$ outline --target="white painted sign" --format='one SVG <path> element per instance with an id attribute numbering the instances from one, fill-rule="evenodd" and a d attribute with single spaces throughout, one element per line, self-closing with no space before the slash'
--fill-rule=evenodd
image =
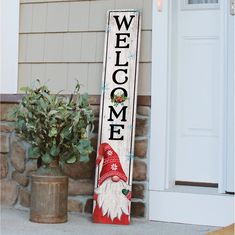
<path id="1" fill-rule="evenodd" d="M 140 12 L 137 10 L 112 10 L 108 11 L 104 61 L 100 115 L 98 144 L 94 199 L 93 214 L 93 221 L 99 223 L 124 224 L 129 224 L 130 220 L 130 206 L 134 149 L 135 126 L 136 112 L 137 88 L 140 35 Z"/>

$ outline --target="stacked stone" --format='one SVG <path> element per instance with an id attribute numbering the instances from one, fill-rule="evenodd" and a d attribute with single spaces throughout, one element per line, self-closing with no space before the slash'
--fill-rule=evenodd
<path id="1" fill-rule="evenodd" d="M 146 106 L 137 106 L 137 113 L 135 133 L 135 148 L 134 155 L 135 155 L 133 171 L 132 200 L 131 212 L 134 217 L 146 217 L 147 215 L 146 210 L 146 206 L 148 201 L 147 194 L 148 187 L 147 170 L 147 155 L 149 135 L 150 107 Z"/>
<path id="2" fill-rule="evenodd" d="M 30 176 L 33 171 L 37 169 L 37 164 L 36 160 L 30 159 L 28 158 L 27 153 L 28 146 L 27 143 L 24 143 L 18 139 L 14 131 L 14 120 L 9 117 L 9 111 L 15 104 L 1 104 L 0 108 L 1 112 L 0 133 L 0 157 L 1 165 L 0 169 L 1 181 L 1 205 L 3 206 L 30 207 Z"/>
<path id="3" fill-rule="evenodd" d="M 14 131 L 13 124 L 14 120 L 9 118 L 7 115 L 9 109 L 15 104 L 1 103 L 0 141 L 1 147 L 0 152 L 0 159 L 1 165 L 0 169 L 1 179 L 1 205 L 12 206 L 19 208 L 30 208 L 30 176 L 37 168 L 37 160 L 28 158 L 28 143 L 20 142 Z M 150 115 L 150 107 L 146 106 L 138 106 L 137 111 L 134 162 L 133 176 L 132 197 L 132 217 L 146 217 L 146 207 L 147 199 L 146 194 L 147 188 L 147 154 L 149 117 Z M 78 162 L 72 165 L 66 164 L 63 170 L 65 174 L 69 176 L 69 188 L 68 211 L 72 212 L 87 213 L 91 213 L 93 200 L 92 199 L 94 188 L 95 166 L 96 150 L 91 154 L 89 163 L 82 163 Z M 94 132 L 92 136 L 92 143 L 95 150 L 97 149 L 98 123 L 99 109 L 98 105 L 92 105 L 96 119 Z"/>

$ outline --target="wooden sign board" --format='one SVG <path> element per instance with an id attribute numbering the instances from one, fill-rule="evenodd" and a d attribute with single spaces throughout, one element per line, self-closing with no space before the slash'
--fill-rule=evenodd
<path id="1" fill-rule="evenodd" d="M 97 223 L 122 224 L 130 224 L 130 209 L 134 148 L 136 109 L 138 72 L 140 33 L 140 12 L 137 10 L 108 10 L 105 46 L 102 88 L 99 129 L 98 147 L 96 163 L 96 172 L 93 211 L 93 221 Z"/>

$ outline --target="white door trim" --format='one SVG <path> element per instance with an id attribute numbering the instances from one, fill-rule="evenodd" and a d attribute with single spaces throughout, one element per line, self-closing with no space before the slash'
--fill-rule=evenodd
<path id="1" fill-rule="evenodd" d="M 235 180 L 234 175 L 234 171 L 235 165 L 234 167 L 235 159 L 234 153 L 235 139 L 234 137 L 235 129 L 234 121 L 235 117 L 235 98 L 234 94 L 235 88 L 235 55 L 234 57 L 235 49 L 235 29 L 234 31 L 235 23 L 235 16 L 229 15 L 228 16 L 228 46 L 229 44 L 228 53 L 228 85 L 227 83 L 228 91 L 228 100 L 227 111 L 229 115 L 228 114 L 227 134 L 228 138 L 227 143 L 227 167 L 228 171 L 225 173 L 227 173 L 226 184 L 226 191 L 230 192 L 234 191 L 234 187 Z"/>
<path id="2" fill-rule="evenodd" d="M 150 215 L 154 213 L 154 210 L 157 210 L 158 212 L 154 218 L 150 217 L 150 219 L 167 222 L 183 223 L 216 226 L 226 226 L 230 224 L 234 223 L 234 211 L 232 207 L 234 199 L 231 195 L 222 196 L 218 194 L 210 194 L 194 193 L 167 191 L 152 191 L 150 194 Z"/>
<path id="3" fill-rule="evenodd" d="M 225 81 L 220 80 L 220 86 L 223 87 L 223 98 L 224 104 L 219 104 L 219 105 L 224 107 L 223 111 L 225 115 L 222 116 L 223 120 L 223 125 L 220 126 L 220 128 L 219 132 L 224 134 L 223 135 L 223 146 L 220 146 L 220 150 L 221 152 L 219 162 L 220 169 L 219 170 L 218 192 L 221 193 L 225 193 L 226 189 L 226 181 L 225 183 L 226 177 L 226 167 L 227 145 L 227 134 L 228 136 L 227 129 L 227 117 L 228 112 L 227 107 L 227 93 L 228 73 L 227 75 L 228 69 L 227 67 L 228 63 L 228 46 L 226 42 L 228 41 L 228 1 L 220 1 L 221 14 L 220 15 L 221 21 L 220 19 L 221 24 L 220 27 L 223 31 L 220 34 L 221 39 L 220 42 L 220 49 L 221 59 L 220 63 L 221 67 L 221 72 L 220 77 L 224 77 L 225 75 Z"/>
<path id="4" fill-rule="evenodd" d="M 169 41 L 171 37 L 170 33 L 171 31 L 171 0 L 165 0 L 162 11 L 157 11 L 156 1 L 153 0 L 152 25 L 152 67 L 151 118 L 150 144 L 149 185 L 150 206 L 149 215 L 150 220 L 156 220 L 172 222 L 182 222 L 196 224 L 202 224 L 222 226 L 229 224 L 234 220 L 234 214 L 233 207 L 234 197 L 221 194 L 225 191 L 225 163 L 224 159 L 220 159 L 220 170 L 219 191 L 214 195 L 209 197 L 207 193 L 195 193 L 192 191 L 182 193 L 166 190 L 173 186 L 174 178 L 174 172 L 172 175 L 171 165 L 174 160 L 169 160 L 169 123 L 170 81 L 169 77 L 170 71 L 170 45 Z M 174 205 L 180 204 L 183 208 L 186 205 L 182 203 L 185 198 L 195 198 L 195 200 L 190 200 L 191 204 L 187 205 L 191 208 L 192 219 L 187 221 L 188 213 L 184 210 L 173 208 L 175 217 L 171 217 L 172 208 L 168 209 L 159 210 L 160 205 L 167 204 L 167 200 Z M 210 210 L 212 203 L 211 201 L 215 202 L 219 196 L 219 208 L 225 207 L 228 211 L 229 219 L 218 221 L 218 215 Z M 226 11 L 227 5 L 227 1 L 220 1 L 222 9 L 221 14 L 222 24 L 227 24 L 227 19 Z M 203 222 L 199 217 L 208 210 L 211 211 L 211 217 Z M 221 50 L 223 57 L 220 63 L 227 63 L 225 45 L 222 45 Z M 202 207 L 201 213 L 193 213 L 193 208 L 200 206 L 201 201 L 206 206 Z M 221 147 L 221 151 L 225 154 L 227 149 Z M 224 37 L 227 37 L 227 32 L 225 29 Z M 179 220 L 174 219 L 174 218 L 182 218 Z M 226 119 L 223 124 L 226 125 Z M 216 203 L 212 204 L 216 207 Z M 224 133 L 225 137 L 228 134 Z"/>
<path id="5" fill-rule="evenodd" d="M 1 34 L 0 43 L 0 85 L 1 83 L 0 89 L 0 93 L 11 93 L 9 94 L 17 93 L 18 75 L 18 52 L 19 30 L 19 14 L 20 0 L 0 0 L 0 36 Z"/>
<path id="6" fill-rule="evenodd" d="M 152 102 L 151 109 L 150 148 L 150 170 L 149 168 L 150 176 L 150 180 L 149 184 L 150 190 L 163 190 L 168 187 L 166 181 L 167 163 L 167 158 L 168 154 L 167 149 L 167 136 L 168 104 L 168 69 L 169 63 L 168 59 L 169 43 L 169 15 L 168 13 L 169 1 L 164 1 L 163 7 L 162 11 L 158 11 L 156 7 L 156 2 L 153 0 L 152 25 L 152 69 L 151 98 Z"/>

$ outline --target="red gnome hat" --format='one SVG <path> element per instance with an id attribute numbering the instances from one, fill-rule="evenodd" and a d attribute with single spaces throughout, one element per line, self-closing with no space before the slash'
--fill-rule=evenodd
<path id="1" fill-rule="evenodd" d="M 98 182 L 100 186 L 107 178 L 114 176 L 118 176 L 121 179 L 126 182 L 127 180 L 127 178 L 122 168 L 119 158 L 118 154 L 116 153 L 108 143 L 101 143 L 99 149 L 99 154 L 95 164 L 98 164 L 99 165 L 102 159 L 104 159 L 103 166 L 100 175 L 99 182 Z"/>

